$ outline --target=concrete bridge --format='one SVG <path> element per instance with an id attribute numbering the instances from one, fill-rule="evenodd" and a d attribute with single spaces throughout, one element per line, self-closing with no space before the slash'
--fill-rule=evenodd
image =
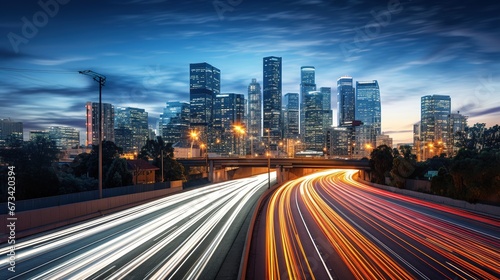
<path id="1" fill-rule="evenodd" d="M 228 180 L 241 178 L 273 171 L 277 172 L 278 183 L 297 178 L 320 170 L 337 168 L 346 169 L 370 170 L 369 160 L 347 160 L 335 159 L 313 158 L 267 158 L 263 157 L 251 158 L 245 158 L 206 158 L 176 159 L 186 167 L 197 166 L 208 166 L 208 177 L 209 181 L 214 183 Z"/>

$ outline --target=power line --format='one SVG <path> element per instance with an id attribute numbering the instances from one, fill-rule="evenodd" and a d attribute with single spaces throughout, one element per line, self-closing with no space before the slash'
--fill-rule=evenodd
<path id="1" fill-rule="evenodd" d="M 34 69 L 22 68 L 4 67 L 0 67 L 0 71 L 20 72 L 25 72 L 44 73 L 63 74 L 78 74 L 78 71 L 59 70 L 49 69 Z"/>

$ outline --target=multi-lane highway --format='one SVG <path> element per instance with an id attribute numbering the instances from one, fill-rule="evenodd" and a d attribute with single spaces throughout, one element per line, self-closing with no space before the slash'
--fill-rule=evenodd
<path id="1" fill-rule="evenodd" d="M 500 279 L 500 219 L 481 215 L 403 196 L 364 185 L 352 179 L 356 171 L 340 170 L 331 170 L 300 178 L 284 185 L 271 195 L 259 218 L 247 271 L 247 279 Z"/>
<path id="2" fill-rule="evenodd" d="M 8 270 L 8 247 L 0 248 L 0 275 L 0 279 L 212 279 L 224 272 L 220 268 L 229 262 L 236 263 L 237 267 L 233 272 L 237 275 L 241 253 L 230 255 L 230 250 L 255 202 L 267 187 L 268 174 L 207 186 L 171 196 L 123 211 L 59 230 L 19 240 L 16 246 L 16 260 L 15 273 Z M 275 181 L 275 172 L 271 179 Z"/>

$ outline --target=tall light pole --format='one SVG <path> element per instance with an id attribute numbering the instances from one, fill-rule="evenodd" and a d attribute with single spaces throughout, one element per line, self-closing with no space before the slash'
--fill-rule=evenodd
<path id="1" fill-rule="evenodd" d="M 99 83 L 99 105 L 98 116 L 99 120 L 98 133 L 98 164 L 99 198 L 102 199 L 103 176 L 102 144 L 103 144 L 102 133 L 103 122 L 102 113 L 102 86 L 104 86 L 106 79 L 106 77 L 91 70 L 84 70 L 78 72 L 81 74 L 90 76 Z"/>
<path id="2" fill-rule="evenodd" d="M 193 145 L 195 140 L 198 140 L 198 133 L 195 131 L 191 131 L 190 136 L 192 140 L 191 142 L 190 153 L 191 153 L 190 158 L 194 157 L 193 156 Z"/>
<path id="3" fill-rule="evenodd" d="M 270 128 L 266 129 L 266 130 L 268 134 L 268 143 L 267 150 L 266 154 L 268 159 L 267 165 L 268 169 L 268 189 L 270 189 Z"/>
<path id="4" fill-rule="evenodd" d="M 242 137 L 245 133 L 243 126 L 239 125 L 234 125 L 234 129 L 237 139 L 237 154 L 240 155 L 241 155 L 242 149 L 243 151 L 242 144 Z"/>

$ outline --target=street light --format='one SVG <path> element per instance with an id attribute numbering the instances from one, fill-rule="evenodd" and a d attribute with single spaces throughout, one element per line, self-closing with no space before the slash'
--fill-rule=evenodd
<path id="1" fill-rule="evenodd" d="M 234 130 L 237 136 L 239 135 L 239 137 L 237 139 L 237 154 L 240 155 L 241 155 L 241 149 L 242 151 L 241 144 L 241 139 L 242 137 L 245 133 L 244 127 L 240 125 L 234 125 Z"/>
<path id="2" fill-rule="evenodd" d="M 190 132 L 190 136 L 192 141 L 191 140 L 190 154 L 190 158 L 194 157 L 193 156 L 193 147 L 194 141 L 198 139 L 198 132 L 197 132 L 193 130 Z"/>
<path id="3" fill-rule="evenodd" d="M 270 189 L 270 130 L 269 128 L 265 130 L 268 134 L 268 142 L 266 154 L 268 161 L 267 159 L 268 169 L 268 189 Z"/>
<path id="4" fill-rule="evenodd" d="M 208 152 L 206 151 L 206 147 L 205 143 L 201 143 L 200 145 L 201 153 L 202 151 L 202 156 L 206 157 L 205 158 L 205 164 L 206 162 L 205 167 L 208 174 Z"/>
<path id="5" fill-rule="evenodd" d="M 368 142 L 365 146 L 367 150 L 368 148 L 369 155 L 371 155 L 371 150 L 372 152 L 373 146 L 369 143 Z"/>
<path id="6" fill-rule="evenodd" d="M 85 75 L 90 76 L 99 83 L 99 103 L 98 116 L 99 120 L 98 131 L 98 178 L 99 198 L 102 199 L 103 176 L 103 164 L 102 153 L 103 155 L 102 148 L 102 128 L 103 124 L 102 111 L 102 86 L 104 86 L 106 79 L 106 77 L 91 70 L 83 70 L 78 73 Z"/>

